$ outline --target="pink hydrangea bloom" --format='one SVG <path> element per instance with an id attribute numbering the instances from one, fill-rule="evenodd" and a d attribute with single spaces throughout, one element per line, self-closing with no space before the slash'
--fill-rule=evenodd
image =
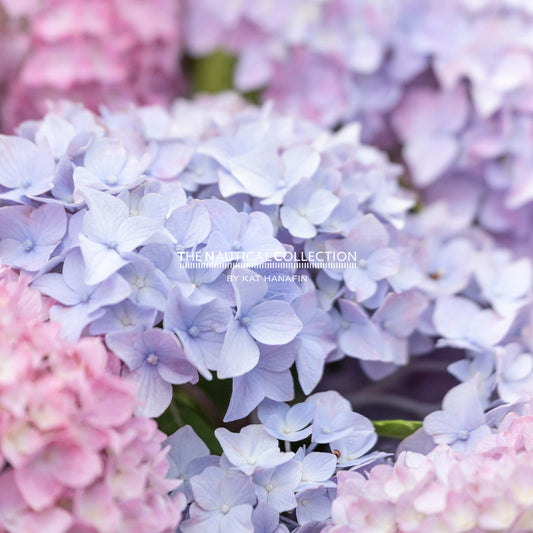
<path id="1" fill-rule="evenodd" d="M 480 441 L 472 454 L 456 452 L 446 445 L 440 445 L 426 455 L 403 451 L 394 465 L 381 465 L 374 467 L 366 477 L 356 472 L 338 472 L 338 495 L 332 506 L 332 523 L 322 533 L 346 533 L 354 530 L 360 533 L 424 533 L 428 532 L 467 533 L 497 532 L 524 533 L 531 531 L 533 526 L 533 416 L 511 413 L 503 421 L 498 433 L 491 434 Z"/>
<path id="2" fill-rule="evenodd" d="M 78 531 L 116 533 L 127 531 L 152 533 L 174 531 L 180 520 L 185 501 L 182 495 L 170 499 L 167 493 L 176 487 L 176 482 L 164 478 L 168 468 L 165 449 L 160 446 L 165 437 L 151 419 L 133 416 L 136 401 L 130 384 L 108 370 L 114 362 L 98 338 L 86 338 L 74 345 L 59 338 L 59 325 L 45 320 L 49 307 L 37 291 L 28 288 L 26 280 L 7 268 L 0 267 L 0 531 L 30 533 L 38 530 L 58 533 Z"/>
<path id="3" fill-rule="evenodd" d="M 145 1 L 97 0 L 89 2 L 66 0 L 36 0 L 20 2 L 12 0 L 0 0 L 1 28 L 0 46 L 2 51 L 0 83 L 0 93 L 3 101 L 2 108 L 3 128 L 9 130 L 22 120 L 41 116 L 45 110 L 45 101 L 67 96 L 83 102 L 94 110 L 101 104 L 114 106 L 122 105 L 132 100 L 141 103 L 166 103 L 179 92 L 180 84 L 178 72 L 180 44 L 179 17 L 179 2 L 172 0 Z"/>

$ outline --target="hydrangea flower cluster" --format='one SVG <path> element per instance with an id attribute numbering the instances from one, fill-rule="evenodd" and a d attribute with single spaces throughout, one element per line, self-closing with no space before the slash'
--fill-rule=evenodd
<path id="1" fill-rule="evenodd" d="M 44 113 L 46 100 L 66 97 L 81 101 L 94 110 L 103 105 L 126 105 L 132 100 L 142 103 L 167 103 L 180 92 L 179 57 L 181 47 L 180 18 L 180 3 L 173 0 L 159 0 L 152 2 L 137 0 L 125 4 L 119 0 L 100 0 L 89 2 L 65 0 L 41 1 L 2 0 L 0 4 L 2 64 L 0 77 L 1 117 L 4 131 L 9 131 L 23 119 L 40 117 Z"/>
<path id="2" fill-rule="evenodd" d="M 377 380 L 408 363 L 410 357 L 444 345 L 467 350 L 471 358 L 454 366 L 454 373 L 464 382 L 483 364 L 487 406 L 494 387 L 505 401 L 514 401 L 527 393 L 533 371 L 530 339 L 532 262 L 499 248 L 482 230 L 472 230 L 468 216 L 450 223 L 449 205 L 436 204 L 408 216 L 415 199 L 398 184 L 399 169 L 379 151 L 360 143 L 355 123 L 332 134 L 302 120 L 275 115 L 268 107 L 254 108 L 229 95 L 209 100 L 178 101 L 171 112 L 153 106 L 99 116 L 77 106 L 63 106 L 40 121 L 21 124 L 19 135 L 1 137 L 0 254 L 4 262 L 31 275 L 34 287 L 57 301 L 49 313 L 62 324 L 62 335 L 75 342 L 82 334 L 101 335 L 127 366 L 126 374 L 139 383 L 144 415 L 159 416 L 170 403 L 172 384 L 195 382 L 201 376 L 233 379 L 233 393 L 225 420 L 234 420 L 248 415 L 264 398 L 287 402 L 295 397 L 290 368 L 295 364 L 301 389 L 308 395 L 320 381 L 325 362 L 347 356 L 357 358 L 368 375 Z M 324 261 L 323 257 L 346 257 L 356 252 L 358 263 Z M 288 254 L 299 260 L 273 261 Z"/>
<path id="3" fill-rule="evenodd" d="M 91 335 L 104 335 L 107 346 L 122 360 L 122 376 L 137 383 L 138 414 L 158 417 L 172 401 L 173 384 L 195 383 L 200 377 L 232 379 L 232 393 L 224 421 L 242 419 L 257 408 L 261 425 L 247 426 L 236 436 L 222 427 L 215 433 L 225 455 L 206 461 L 207 451 L 189 433 L 174 445 L 201 455 L 175 459 L 181 477 L 199 476 L 185 491 L 191 503 L 183 528 L 198 532 L 205 526 L 250 528 L 254 521 L 269 533 L 277 528 L 311 528 L 328 518 L 338 467 L 355 466 L 374 443 L 362 445 L 355 413 L 333 393 L 319 393 L 292 407 L 285 403 L 294 399 L 293 365 L 302 391 L 308 396 L 321 380 L 325 363 L 347 356 L 357 359 L 367 376 L 378 381 L 416 357 L 449 346 L 467 354 L 450 369 L 462 383 L 445 396 L 442 410 L 429 414 L 416 438 L 425 450 L 443 442 L 459 450 L 470 450 L 491 428 L 486 411 L 495 401 L 514 402 L 530 397 L 533 375 L 532 261 L 500 246 L 486 231 L 472 226 L 467 208 L 460 217 L 449 202 L 435 202 L 415 209 L 415 197 L 399 184 L 401 169 L 378 150 L 362 143 L 358 124 L 349 124 L 333 133 L 307 121 L 275 113 L 268 104 L 258 109 L 230 94 L 176 102 L 170 110 L 152 106 L 96 114 L 80 106 L 63 102 L 41 120 L 22 123 L 14 136 L 0 136 L 0 256 L 5 264 L 24 272 L 40 292 L 54 299 L 49 316 L 60 324 L 62 337 L 72 341 Z M 283 509 L 275 507 L 258 487 L 282 469 Z M 322 472 L 318 485 L 308 485 L 293 459 Z M 376 437 L 365 418 L 364 443 Z M 213 480 L 218 480 L 220 495 L 213 495 Z M 283 453 L 276 439 L 288 441 Z M 355 252 L 356 266 L 345 259 Z M 280 512 L 294 513 L 281 519 Z"/>
<path id="4" fill-rule="evenodd" d="M 176 487 L 177 482 L 165 478 L 169 465 L 162 445 L 165 435 L 159 431 L 154 420 L 132 416 L 136 402 L 132 386 L 116 374 L 116 358 L 107 352 L 99 338 L 85 338 L 75 344 L 59 339 L 59 325 L 46 320 L 50 303 L 35 290 L 28 287 L 28 280 L 6 267 L 0 268 L 0 522 L 2 531 L 25 533 L 38 530 L 62 533 L 82 530 L 116 533 L 132 529 L 141 532 L 172 533 L 180 521 L 185 499 L 180 493 L 171 499 L 167 493 Z"/>
<path id="5" fill-rule="evenodd" d="M 332 498 L 335 494 L 335 472 L 345 468 L 362 468 L 385 455 L 376 452 L 367 454 L 375 443 L 376 436 L 372 423 L 364 417 L 352 411 L 350 404 L 337 393 L 330 391 L 310 395 L 305 402 L 293 405 L 267 400 L 260 404 L 258 414 L 261 424 L 246 425 L 238 434 L 219 427 L 214 433 L 223 449 L 222 457 L 209 455 L 208 449 L 189 426 L 185 426 L 169 437 L 171 469 L 171 475 L 185 481 L 178 490 L 183 492 L 191 503 L 187 517 L 179 528 L 184 533 L 200 533 L 206 531 L 239 531 L 251 533 L 259 531 L 283 533 L 290 530 L 302 531 L 329 518 Z M 285 451 L 280 450 L 278 440 L 285 441 Z M 291 443 L 300 443 L 296 451 L 291 451 Z M 301 445 L 304 440 L 310 440 L 309 446 Z M 322 451 L 315 451 L 319 445 Z"/>
<path id="6" fill-rule="evenodd" d="M 530 531 L 533 518 L 533 479 L 531 475 L 533 464 L 532 432 L 533 419 L 530 413 L 522 415 L 511 413 L 504 419 L 498 432 L 488 435 L 479 441 L 474 451 L 470 453 L 457 452 L 443 443 L 426 455 L 403 450 L 393 465 L 377 465 L 365 476 L 355 472 L 338 472 L 338 495 L 332 505 L 332 523 L 322 531 L 329 533 L 356 531 L 363 533 L 420 533 L 430 531 L 457 532 L 498 532 L 519 533 Z"/>
<path id="7" fill-rule="evenodd" d="M 388 245 L 413 201 L 397 184 L 398 169 L 378 151 L 359 144 L 355 124 L 332 136 L 308 123 L 269 115 L 269 109 L 246 108 L 236 113 L 227 110 L 236 104 L 231 99 L 213 103 L 213 111 L 181 101 L 172 115 L 159 108 L 142 108 L 126 113 L 97 116 L 84 109 L 70 106 L 47 115 L 43 121 L 22 124 L 19 136 L 2 136 L 0 157 L 5 165 L 0 174 L 4 206 L 0 208 L 0 254 L 5 262 L 32 275 L 34 287 L 56 300 L 50 316 L 62 324 L 62 336 L 74 341 L 83 333 L 106 334 L 106 342 L 127 365 L 132 377 L 141 383 L 140 396 L 149 390 L 143 413 L 155 417 L 169 405 L 172 383 L 195 382 L 198 371 L 209 380 L 212 371 L 235 382 L 227 419 L 244 417 L 265 397 L 281 401 L 293 399 L 294 390 L 289 369 L 295 361 L 301 386 L 307 394 L 318 384 L 326 358 L 334 349 L 338 320 L 331 305 L 342 292 L 342 278 L 360 300 L 382 299 L 389 286 L 387 278 L 398 271 L 398 252 Z M 367 267 L 351 275 L 333 262 L 316 286 L 303 261 L 267 263 L 270 258 L 290 252 L 311 255 L 353 251 L 355 245 Z M 412 321 L 396 336 L 403 347 L 402 363 L 407 357 L 405 342 L 424 306 L 424 299 L 412 290 L 399 299 L 415 299 Z M 219 264 L 197 262 L 210 254 L 229 258 Z M 356 307 L 362 321 L 370 323 L 363 310 Z M 211 197 L 230 197 L 232 204 Z M 153 329 L 162 319 L 163 330 Z"/>
<path id="8" fill-rule="evenodd" d="M 363 533 L 531 531 L 533 522 L 531 443 L 533 417 L 533 189 L 530 176 L 533 8 L 521 0 L 272 0 L 217 2 L 210 0 L 96 0 L 89 2 L 0 0 L 0 45 L 5 52 L 0 81 L 4 128 L 43 114 L 45 98 L 49 111 L 42 119 L 24 121 L 12 135 L 0 135 L 0 266 L 0 318 L 0 529 L 15 532 L 147 531 L 298 533 L 357 531 Z M 188 52 L 196 57 L 222 48 L 236 55 L 235 86 L 242 91 L 262 90 L 263 106 L 252 106 L 233 93 L 176 101 L 170 109 L 153 105 L 177 94 L 182 31 Z M 216 430 L 209 446 L 223 449 L 216 457 L 181 417 L 179 398 L 226 386 L 213 380 L 232 380 L 223 422 L 242 421 Z M 402 394 L 401 386 L 413 386 L 413 371 L 425 364 L 449 372 L 460 384 L 441 387 L 442 408 Z M 371 421 L 355 411 L 367 403 L 412 411 L 419 421 Z M 374 449 L 380 427 L 412 432 L 398 447 L 396 462 Z M 169 408 L 180 428 L 166 440 L 153 421 Z M 367 382 L 361 390 L 334 380 L 335 371 L 354 368 L 342 377 Z M 56 100 L 59 94 L 83 101 L 85 105 Z M 392 451 L 392 444 L 384 439 L 377 449 Z"/>
<path id="9" fill-rule="evenodd" d="M 352 2 L 348 0 L 232 3 L 232 8 L 207 0 L 189 2 L 185 26 L 186 45 L 192 55 L 202 55 L 221 47 L 238 56 L 234 84 L 240 90 L 263 89 L 263 99 L 274 99 L 281 110 L 297 113 L 330 126 L 356 119 L 362 121 L 364 137 L 393 151 L 400 151 L 409 171 L 410 182 L 419 189 L 427 189 L 426 201 L 443 200 L 458 204 L 492 233 L 525 243 L 526 254 L 531 247 L 529 228 L 533 222 L 530 143 L 533 55 L 529 36 L 533 27 L 533 14 L 528 3 L 511 0 L 388 0 Z"/>

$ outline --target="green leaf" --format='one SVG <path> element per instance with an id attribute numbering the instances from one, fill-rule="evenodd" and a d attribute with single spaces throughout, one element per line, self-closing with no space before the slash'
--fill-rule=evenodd
<path id="1" fill-rule="evenodd" d="M 191 59 L 190 64 L 190 70 L 192 82 L 192 89 L 194 93 L 202 92 L 215 93 L 233 88 L 233 76 L 236 58 L 222 51 L 218 51 L 204 57 Z"/>
<path id="2" fill-rule="evenodd" d="M 417 421 L 397 419 L 398 420 L 386 420 L 374 421 L 372 422 L 376 431 L 379 436 L 399 439 L 403 439 L 409 436 L 422 427 L 423 421 Z"/>
<path id="3" fill-rule="evenodd" d="M 167 435 L 171 435 L 178 429 L 186 425 L 190 425 L 207 446 L 212 454 L 220 455 L 222 450 L 214 434 L 213 429 L 202 414 L 191 398 L 184 392 L 175 387 L 174 392 L 173 400 L 169 407 L 157 420 L 159 429 Z"/>

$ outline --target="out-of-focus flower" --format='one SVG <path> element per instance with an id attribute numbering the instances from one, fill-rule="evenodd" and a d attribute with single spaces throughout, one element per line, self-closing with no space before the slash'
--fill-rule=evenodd
<path id="1" fill-rule="evenodd" d="M 439 531 L 472 533 L 486 531 L 519 533 L 531 529 L 533 503 L 533 481 L 531 477 L 533 462 L 531 435 L 533 420 L 532 416 L 510 413 L 503 421 L 498 432 L 484 437 L 470 454 L 458 452 L 442 443 L 426 456 L 403 450 L 394 465 L 378 465 L 365 476 L 355 472 L 338 472 L 338 492 L 332 506 L 332 522 L 324 531 L 330 533 L 342 533 L 355 530 L 366 533 L 420 533 L 430 531 Z"/>
<path id="2" fill-rule="evenodd" d="M 533 13 L 528 3 L 511 0 L 494 1 L 438 0 L 350 0 L 235 2 L 227 12 L 212 0 L 187 0 L 184 21 L 185 48 L 194 56 L 201 56 L 222 48 L 237 58 L 233 85 L 242 91 L 259 90 L 263 101 L 273 101 L 282 112 L 298 115 L 330 127 L 356 120 L 361 121 L 363 138 L 401 156 L 407 167 L 409 182 L 424 193 L 426 201 L 458 201 L 457 187 L 445 186 L 452 181 L 465 182 L 463 205 L 469 200 L 480 223 L 491 231 L 513 241 L 525 242 L 526 250 L 531 248 L 529 228 L 532 222 L 533 185 L 530 178 L 533 161 L 530 148 L 532 135 L 533 54 L 529 37 L 533 27 Z M 307 216 L 298 218 L 288 205 L 284 210 L 297 234 L 308 235 L 314 230 Z M 325 200 L 321 207 L 325 213 L 331 204 Z M 309 202 L 300 196 L 298 209 Z"/>
<path id="3" fill-rule="evenodd" d="M 186 499 L 180 494 L 171 499 L 167 493 L 176 487 L 176 482 L 164 478 L 168 464 L 161 446 L 164 438 L 153 420 L 133 416 L 136 402 L 132 385 L 106 370 L 111 358 L 100 340 L 86 338 L 75 344 L 59 339 L 59 325 L 45 320 L 48 308 L 37 291 L 29 288 L 27 280 L 2 266 L 0 271 L 0 390 L 1 421 L 0 436 L 0 524 L 11 531 L 31 531 L 37 527 L 60 533 L 78 529 L 88 529 L 111 533 L 118 533 L 132 527 L 141 532 L 172 532 L 179 523 Z"/>
<path id="4" fill-rule="evenodd" d="M 3 129 L 10 130 L 23 119 L 38 118 L 45 112 L 45 102 L 67 96 L 95 109 L 102 105 L 123 106 L 131 102 L 148 104 L 169 102 L 183 87 L 179 73 L 179 56 L 181 51 L 180 12 L 182 3 L 171 0 L 158 0 L 154 3 L 137 0 L 125 4 L 119 0 L 97 0 L 88 4 L 81 1 L 25 2 L 20 4 L 11 0 L 1 0 L 0 5 L 2 62 L 0 88 Z"/>

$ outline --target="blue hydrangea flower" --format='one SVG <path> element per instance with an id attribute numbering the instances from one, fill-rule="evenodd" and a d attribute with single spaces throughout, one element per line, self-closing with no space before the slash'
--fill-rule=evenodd
<path id="1" fill-rule="evenodd" d="M 315 452 L 310 452 L 304 456 L 302 448 L 296 455 L 296 459 L 302 463 L 301 480 L 296 491 L 302 491 L 318 487 L 335 487 L 336 485 L 330 479 L 333 475 L 336 469 L 337 463 L 337 458 L 333 453 Z"/>
<path id="2" fill-rule="evenodd" d="M 273 468 L 257 470 L 253 475 L 253 480 L 256 490 L 258 500 L 266 502 L 279 513 L 294 509 L 296 505 L 295 491 L 301 480 L 302 476 L 302 463 L 294 459 Z"/>
<path id="3" fill-rule="evenodd" d="M 182 484 L 176 490 L 182 492 L 186 495 L 188 503 L 193 500 L 193 495 L 190 480 L 193 477 L 203 472 L 207 467 L 214 466 L 218 466 L 219 460 L 218 456 L 210 455 L 209 449 L 188 424 L 180 428 L 166 439 L 165 444 L 171 447 L 167 457 L 170 465 L 167 477 L 173 479 L 178 479 L 182 480 Z"/>
<path id="4" fill-rule="evenodd" d="M 213 370 L 218 367 L 221 350 L 224 340 L 224 334 L 231 316 L 231 309 L 215 301 L 200 305 L 190 304 L 182 295 L 178 286 L 174 286 L 169 293 L 163 321 L 164 328 L 173 332 L 179 337 L 187 357 L 196 367 L 201 374 L 208 379 L 212 378 L 209 370 Z"/>
<path id="5" fill-rule="evenodd" d="M 278 512 L 266 502 L 259 502 L 252 514 L 252 521 L 254 529 L 254 533 L 288 533 L 289 531 L 285 525 L 279 523 L 280 518 Z"/>
<path id="6" fill-rule="evenodd" d="M 3 263 L 16 268 L 20 268 L 29 272 L 36 272 L 45 267 L 51 255 L 60 243 L 67 229 L 67 217 L 63 207 L 56 205 L 43 205 L 37 209 L 29 206 L 8 206 L 0 208 L 0 257 Z"/>
<path id="7" fill-rule="evenodd" d="M 95 190 L 107 190 L 115 192 L 126 188 L 130 188 L 144 179 L 143 174 L 150 160 L 150 155 L 146 151 L 140 159 L 128 153 L 121 141 L 116 138 L 97 138 L 91 143 L 84 156 L 83 165 L 75 167 L 73 178 L 76 189 L 81 191 L 83 187 Z"/>
<path id="8" fill-rule="evenodd" d="M 459 451 L 472 451 L 479 440 L 483 437 L 491 433 L 478 392 L 478 381 L 476 377 L 451 389 L 445 396 L 442 403 L 442 410 L 431 413 L 425 417 L 423 427 L 425 432 L 430 435 L 437 444 L 447 444 Z"/>
<path id="9" fill-rule="evenodd" d="M 172 400 L 172 384 L 197 383 L 198 375 L 193 365 L 187 360 L 183 351 L 176 338 L 171 332 L 158 328 L 154 328 L 144 331 L 139 327 L 131 330 L 108 333 L 105 338 L 107 346 L 125 363 L 129 371 L 124 375 L 138 384 L 136 393 L 140 403 L 138 412 L 144 416 L 151 417 L 156 417 L 162 414 Z"/>
<path id="10" fill-rule="evenodd" d="M 260 404 L 257 415 L 268 433 L 279 439 L 294 442 L 303 440 L 313 433 L 311 423 L 313 419 L 315 411 L 315 405 L 311 402 L 304 402 L 291 407 L 287 404 L 266 399 Z"/>
<path id="11" fill-rule="evenodd" d="M 37 145 L 30 141 L 21 137 L 0 135 L 0 186 L 4 187 L 0 191 L 0 199 L 9 200 L 19 203 L 29 204 L 31 197 L 38 196 L 52 189 L 56 165 L 48 144 L 44 142 Z"/>
<path id="12" fill-rule="evenodd" d="M 194 500 L 189 509 L 189 518 L 180 524 L 180 528 L 183 533 L 204 533 L 208 531 L 227 533 L 254 533 L 251 517 L 253 508 L 256 502 L 256 497 L 251 478 L 241 472 L 234 470 L 227 470 L 214 466 L 209 466 L 202 473 L 193 477 L 190 481 Z"/>
<path id="13" fill-rule="evenodd" d="M 131 289 L 129 298 L 138 304 L 163 312 L 165 308 L 167 295 L 170 288 L 170 283 L 164 274 L 160 271 L 146 258 L 138 254 L 124 254 L 124 259 L 131 261 L 119 270 L 119 274 L 127 281 Z"/>
<path id="14" fill-rule="evenodd" d="M 235 277 L 231 282 L 234 288 L 237 301 L 237 311 L 234 319 L 230 320 L 224 341 L 217 373 L 221 378 L 232 377 L 242 375 L 254 368 L 258 364 L 260 351 L 256 341 L 269 345 L 283 345 L 291 341 L 301 330 L 302 324 L 288 303 L 281 301 L 262 301 L 268 289 L 266 281 L 260 276 L 247 269 L 234 269 Z"/>
<path id="15" fill-rule="evenodd" d="M 296 516 L 299 524 L 304 524 L 309 522 L 320 521 L 328 519 L 331 513 L 331 503 L 333 498 L 331 493 L 326 487 L 317 487 L 299 492 L 296 497 L 297 499 Z"/>
<path id="16" fill-rule="evenodd" d="M 85 276 L 85 282 L 89 284 L 100 283 L 129 262 L 122 256 L 126 253 L 131 252 L 144 243 L 160 228 L 157 222 L 149 218 L 140 216 L 130 217 L 128 208 L 122 201 L 109 194 L 86 188 L 82 190 L 89 208 L 84 217 L 83 224 L 84 234 L 79 236 L 81 249 L 86 267 Z"/>
<path id="17" fill-rule="evenodd" d="M 300 345 L 299 339 L 295 339 L 288 344 L 281 346 L 268 346 L 259 344 L 260 354 L 258 363 L 253 369 L 241 376 L 233 378 L 232 395 L 224 421 L 230 421 L 242 418 L 249 414 L 265 397 L 277 401 L 287 401 L 294 398 L 294 387 L 293 380 L 290 370 L 293 364 Z"/>
<path id="18" fill-rule="evenodd" d="M 273 437 L 259 424 L 255 424 L 244 427 L 239 433 L 233 433 L 224 428 L 219 428 L 215 430 L 215 434 L 229 462 L 245 474 L 249 475 L 258 469 L 271 468 L 275 467 L 288 461 L 295 455 L 291 452 L 280 452 L 277 439 Z"/>
<path id="19" fill-rule="evenodd" d="M 50 313 L 52 319 L 57 321 L 61 324 L 63 337 L 74 342 L 78 340 L 85 326 L 104 315 L 104 307 L 121 302 L 130 295 L 130 288 L 127 282 L 118 274 L 114 274 L 101 283 L 94 285 L 87 285 L 83 280 L 84 264 L 80 249 L 76 248 L 65 257 L 63 265 L 62 274 L 54 273 L 44 274 L 34 281 L 33 286 L 63 305 L 56 305 L 51 308 Z"/>

